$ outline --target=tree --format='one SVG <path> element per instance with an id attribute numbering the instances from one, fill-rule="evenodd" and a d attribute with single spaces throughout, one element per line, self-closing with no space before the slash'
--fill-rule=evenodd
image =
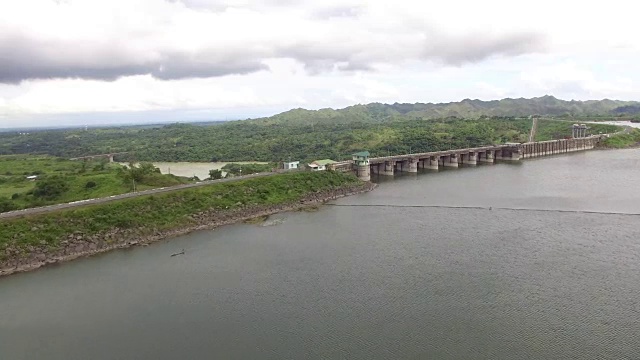
<path id="1" fill-rule="evenodd" d="M 148 175 L 154 173 L 161 173 L 160 169 L 154 166 L 153 163 L 149 162 L 143 162 L 139 164 L 140 173 L 141 171 L 143 175 Z"/>
<path id="2" fill-rule="evenodd" d="M 213 169 L 209 171 L 209 178 L 210 180 L 214 180 L 223 178 L 222 173 L 223 172 L 219 169 Z"/>
<path id="3" fill-rule="evenodd" d="M 130 162 L 129 167 L 125 166 L 119 172 L 126 182 L 130 182 L 128 181 L 142 182 L 144 179 L 146 177 L 153 174 L 157 174 L 161 173 L 160 169 L 156 167 L 151 163 L 147 162 L 143 162 L 136 167 L 135 164 L 131 163 Z"/>

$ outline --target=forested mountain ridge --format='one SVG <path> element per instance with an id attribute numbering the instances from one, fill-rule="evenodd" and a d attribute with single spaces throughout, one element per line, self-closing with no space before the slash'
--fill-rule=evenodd
<path id="1" fill-rule="evenodd" d="M 322 109 L 318 110 L 294 109 L 269 117 L 252 120 L 258 123 L 273 124 L 316 123 L 320 122 L 339 123 L 355 121 L 366 122 L 379 122 L 402 119 L 413 119 L 424 120 L 433 119 L 456 118 L 477 119 L 483 117 L 527 117 L 533 115 L 538 115 L 552 117 L 593 117 L 630 115 L 637 114 L 640 107 L 640 102 L 613 100 L 606 99 L 600 100 L 576 101 L 577 100 L 565 101 L 548 95 L 529 99 L 521 98 L 486 101 L 466 99 L 458 102 L 442 103 L 417 103 L 413 104 L 403 103 L 386 104 L 376 103 L 354 105 L 341 109 Z"/>
<path id="2" fill-rule="evenodd" d="M 637 110 L 640 103 L 606 100 L 581 102 L 560 100 L 547 96 L 533 99 L 506 99 L 493 101 L 465 100 L 457 103 L 441 104 L 380 104 L 356 105 L 337 110 L 330 109 L 312 110 L 295 109 L 267 118 L 231 121 L 215 125 L 173 124 L 160 127 L 121 127 L 0 133 L 0 155 L 13 154 L 47 154 L 67 158 L 97 154 L 127 152 L 119 161 L 257 161 L 275 162 L 283 160 L 348 159 L 353 152 L 368 150 L 374 157 L 392 153 L 421 152 L 527 140 L 532 121 L 528 117 L 534 114 L 565 119 L 569 121 L 539 120 L 536 141 L 571 136 L 571 122 L 586 119 L 610 119 Z M 596 124 L 591 126 L 593 133 L 616 131 L 614 126 Z M 565 117 L 568 111 L 575 116 Z"/>

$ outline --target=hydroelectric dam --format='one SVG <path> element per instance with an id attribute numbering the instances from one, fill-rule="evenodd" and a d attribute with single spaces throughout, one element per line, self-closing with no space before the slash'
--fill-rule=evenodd
<path id="1" fill-rule="evenodd" d="M 593 149 L 603 139 L 609 135 L 594 135 L 584 137 L 536 142 L 518 143 L 511 143 L 470 148 L 448 150 L 432 152 L 397 155 L 369 158 L 369 153 L 365 151 L 353 155 L 353 160 L 339 162 L 331 165 L 330 169 L 337 171 L 351 171 L 364 181 L 369 181 L 372 174 L 393 176 L 397 172 L 417 173 L 419 169 L 428 169 L 437 170 L 442 167 L 458 167 L 464 164 L 469 165 L 476 165 L 480 162 L 491 163 L 498 161 L 519 161 L 523 159 L 560 154 Z"/>

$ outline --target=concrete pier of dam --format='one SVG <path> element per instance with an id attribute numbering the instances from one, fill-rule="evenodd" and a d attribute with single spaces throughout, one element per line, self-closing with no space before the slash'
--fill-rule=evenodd
<path id="1" fill-rule="evenodd" d="M 496 161 L 518 161 L 522 159 L 561 154 L 592 149 L 607 135 L 598 135 L 577 138 L 521 143 L 511 143 L 471 148 L 459 149 L 422 153 L 416 153 L 364 159 L 359 157 L 357 161 L 343 161 L 331 165 L 330 169 L 337 171 L 353 171 L 361 180 L 369 181 L 371 174 L 392 176 L 396 173 L 402 172 L 417 173 L 419 169 L 426 169 L 437 170 L 442 167 L 459 167 L 463 165 L 476 165 L 480 163 L 492 163 Z"/>
<path id="2" fill-rule="evenodd" d="M 519 145 L 522 158 L 529 158 L 559 154 L 594 149 L 602 137 L 600 136 L 592 136 L 590 137 L 546 141 L 525 143 Z"/>

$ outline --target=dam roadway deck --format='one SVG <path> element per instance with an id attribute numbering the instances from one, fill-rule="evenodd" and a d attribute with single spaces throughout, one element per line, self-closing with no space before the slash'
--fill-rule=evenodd
<path id="1" fill-rule="evenodd" d="M 421 153 L 415 153 L 382 157 L 373 157 L 366 160 L 343 161 L 332 165 L 332 169 L 338 171 L 353 171 L 361 180 L 369 181 L 371 173 L 379 175 L 387 175 L 392 176 L 397 172 L 418 172 L 418 169 L 429 169 L 436 170 L 442 167 L 458 167 L 463 164 L 476 166 L 479 162 L 492 163 L 497 160 L 506 161 L 518 161 L 522 159 L 580 151 L 592 149 L 607 135 L 598 135 L 577 138 L 521 143 L 511 143 L 478 147 Z"/>

